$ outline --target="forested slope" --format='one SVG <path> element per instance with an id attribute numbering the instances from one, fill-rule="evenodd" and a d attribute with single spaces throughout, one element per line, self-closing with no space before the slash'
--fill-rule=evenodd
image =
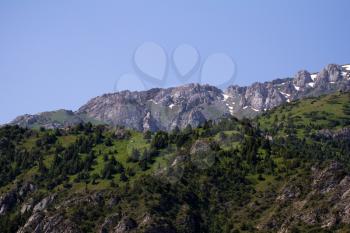
<path id="1" fill-rule="evenodd" d="M 49 130 L 45 129 L 35 130 L 11 126 L 0 127 L 0 232 L 220 232 L 348 232 L 350 221 L 350 178 L 349 174 L 350 138 L 350 93 L 337 93 L 330 95 L 295 101 L 276 108 L 253 120 L 228 118 L 215 122 L 208 121 L 197 128 L 187 127 L 182 130 L 176 128 L 170 132 L 159 131 L 142 133 L 122 128 L 84 123 L 64 129 Z"/>

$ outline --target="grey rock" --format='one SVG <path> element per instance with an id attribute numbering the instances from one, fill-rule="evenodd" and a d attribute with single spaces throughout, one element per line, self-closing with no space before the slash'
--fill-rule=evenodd
<path id="1" fill-rule="evenodd" d="M 130 232 L 137 227 L 137 223 L 132 218 L 128 217 L 124 217 L 118 224 L 114 229 L 114 233 L 126 233 Z"/>
<path id="2" fill-rule="evenodd" d="M 0 216 L 6 214 L 15 204 L 16 206 L 17 200 L 17 195 L 15 191 L 11 191 L 7 193 L 0 197 Z"/>
<path id="3" fill-rule="evenodd" d="M 307 84 L 308 83 L 312 82 L 311 76 L 309 72 L 305 70 L 301 70 L 303 71 L 299 71 L 295 77 L 293 81 L 294 85 L 295 85 L 299 87 L 305 87 Z"/>
<path id="4" fill-rule="evenodd" d="M 190 84 L 166 89 L 158 88 L 137 92 L 125 91 L 107 94 L 93 98 L 75 112 L 64 110 L 49 112 L 33 115 L 25 115 L 16 118 L 11 124 L 16 124 L 26 127 L 35 127 L 42 126 L 48 128 L 60 128 L 69 127 L 81 122 L 92 121 L 96 124 L 108 124 L 114 126 L 121 126 L 142 131 L 172 130 L 176 127 L 184 128 L 188 125 L 197 126 L 208 120 L 216 121 L 231 114 L 237 118 L 254 117 L 264 112 L 287 102 L 311 96 L 318 96 L 339 91 L 350 91 L 350 73 L 342 66 L 330 64 L 320 71 L 313 82 L 309 72 L 304 70 L 300 71 L 292 78 L 277 79 L 270 82 L 257 83 L 244 87 L 233 85 L 224 90 L 208 85 Z"/>
<path id="5" fill-rule="evenodd" d="M 50 216 L 45 215 L 43 212 L 35 212 L 27 221 L 24 226 L 20 228 L 17 232 L 18 233 L 53 233 L 81 233 L 81 231 L 78 226 L 74 223 L 67 219 L 64 219 L 63 215 L 59 214 L 57 214 Z"/>
<path id="6" fill-rule="evenodd" d="M 57 195 L 53 194 L 54 195 L 51 195 L 43 199 L 38 203 L 34 206 L 33 211 L 34 212 L 42 211 L 44 210 L 56 199 Z"/>
<path id="7" fill-rule="evenodd" d="M 257 227 L 261 230 L 273 229 L 277 232 L 290 232 L 292 226 L 302 222 L 307 225 L 314 226 L 319 226 L 330 229 L 334 226 L 341 224 L 350 224 L 350 177 L 345 171 L 343 165 L 337 162 L 330 162 L 327 166 L 323 167 L 316 165 L 311 168 L 311 179 L 308 181 L 302 181 L 298 184 L 291 182 L 287 183 L 282 189 L 276 199 L 278 206 L 276 209 L 282 210 L 282 212 L 271 213 L 267 221 Z M 303 191 L 299 185 L 304 185 Z M 318 204 L 312 204 L 316 199 Z"/>
<path id="8" fill-rule="evenodd" d="M 113 227 L 117 224 L 121 217 L 119 213 L 117 213 L 112 215 L 111 215 L 106 218 L 104 222 L 101 226 L 99 230 L 99 233 L 106 233 L 113 232 Z"/>
<path id="9" fill-rule="evenodd" d="M 23 214 L 27 212 L 30 212 L 33 208 L 34 204 L 34 200 L 33 199 L 29 199 L 27 202 L 22 205 L 21 210 L 21 214 Z"/>

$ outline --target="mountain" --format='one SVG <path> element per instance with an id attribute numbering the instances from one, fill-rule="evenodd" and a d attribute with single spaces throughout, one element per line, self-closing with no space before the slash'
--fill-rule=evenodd
<path id="1" fill-rule="evenodd" d="M 176 129 L 169 132 L 159 131 L 153 133 L 86 123 L 61 129 L 31 129 L 8 125 L 0 128 L 0 232 L 73 233 L 88 232 L 109 233 L 153 233 L 280 232 L 348 232 L 350 223 L 350 92 L 337 92 L 316 97 L 308 97 L 284 103 L 251 119 L 239 119 L 229 116 L 217 122 L 208 121 L 197 128 L 186 127 L 182 130 Z"/>
<path id="2" fill-rule="evenodd" d="M 279 79 L 263 83 L 255 83 L 248 87 L 230 86 L 224 91 L 209 85 L 190 84 L 178 87 L 164 89 L 159 88 L 138 92 L 125 91 L 99 96 L 89 101 L 75 112 L 63 110 L 32 115 L 24 115 L 17 118 L 10 123 L 26 127 L 34 127 L 59 128 L 71 126 L 79 122 L 91 121 L 95 123 L 106 123 L 114 126 L 118 125 L 142 131 L 172 130 L 176 127 L 184 128 L 188 125 L 197 126 L 208 120 L 217 120 L 226 116 L 232 115 L 238 118 L 253 117 L 284 103 L 310 96 L 315 96 L 342 91 L 350 90 L 350 65 L 341 65 L 330 64 L 318 73 L 310 73 L 304 70 L 298 72 L 294 78 Z"/>

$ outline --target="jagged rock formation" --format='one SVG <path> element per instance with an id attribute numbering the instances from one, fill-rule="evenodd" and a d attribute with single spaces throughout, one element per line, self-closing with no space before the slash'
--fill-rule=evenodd
<path id="1" fill-rule="evenodd" d="M 291 232 L 291 227 L 299 223 L 303 223 L 309 225 L 319 225 L 326 230 L 338 224 L 350 224 L 349 202 L 350 194 L 350 177 L 344 170 L 344 166 L 337 162 L 333 162 L 326 167 L 312 166 L 311 180 L 298 183 L 292 182 L 288 184 L 284 187 L 276 198 L 275 203 L 279 208 L 275 208 L 275 210 L 281 209 L 281 212 L 277 211 L 271 213 L 269 217 L 257 227 L 262 231 L 271 230 L 281 233 Z"/>
<path id="2" fill-rule="evenodd" d="M 18 204 L 30 193 L 35 191 L 37 187 L 33 184 L 29 183 L 26 183 L 13 189 L 8 192 L 0 197 L 0 216 L 5 214 L 14 206 Z M 29 207 L 27 208 L 33 208 L 31 207 L 33 206 Z"/>
<path id="3" fill-rule="evenodd" d="M 140 92 L 125 91 L 104 95 L 94 98 L 74 112 L 63 110 L 35 115 L 26 115 L 18 117 L 10 123 L 30 127 L 37 127 L 42 126 L 48 128 L 67 127 L 85 121 L 103 122 L 114 126 L 119 125 L 143 131 L 170 130 L 176 127 L 183 128 L 189 125 L 196 126 L 207 120 L 216 120 L 224 116 L 232 115 L 239 118 L 246 117 L 251 117 L 287 102 L 310 96 L 317 96 L 334 92 L 350 90 L 350 65 L 341 65 L 330 64 L 318 73 L 311 74 L 304 70 L 298 72 L 294 78 L 279 79 L 263 83 L 255 83 L 248 87 L 230 86 L 224 91 L 209 85 L 190 84 L 178 87 L 164 89 L 158 88 Z"/>

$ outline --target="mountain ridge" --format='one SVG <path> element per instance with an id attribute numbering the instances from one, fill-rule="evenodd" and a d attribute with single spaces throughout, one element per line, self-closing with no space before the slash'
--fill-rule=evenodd
<path id="1" fill-rule="evenodd" d="M 311 73 L 305 70 L 301 70 L 292 78 L 277 79 L 261 83 L 256 82 L 249 86 L 230 85 L 225 91 L 207 84 L 202 85 L 193 83 L 176 87 L 164 88 L 154 88 L 144 91 L 131 91 L 127 90 L 119 92 L 105 94 L 93 98 L 74 112 L 69 110 L 60 110 L 61 117 L 51 117 L 48 111 L 40 114 L 19 116 L 10 123 L 26 127 L 65 128 L 82 122 L 91 121 L 95 123 L 104 123 L 114 126 L 123 126 L 141 131 L 173 130 L 175 127 L 184 128 L 188 125 L 197 126 L 208 120 L 217 120 L 223 117 L 231 115 L 238 118 L 251 118 L 282 104 L 306 97 L 332 93 L 338 91 L 350 91 L 350 65 L 342 65 L 330 64 L 317 73 Z"/>

